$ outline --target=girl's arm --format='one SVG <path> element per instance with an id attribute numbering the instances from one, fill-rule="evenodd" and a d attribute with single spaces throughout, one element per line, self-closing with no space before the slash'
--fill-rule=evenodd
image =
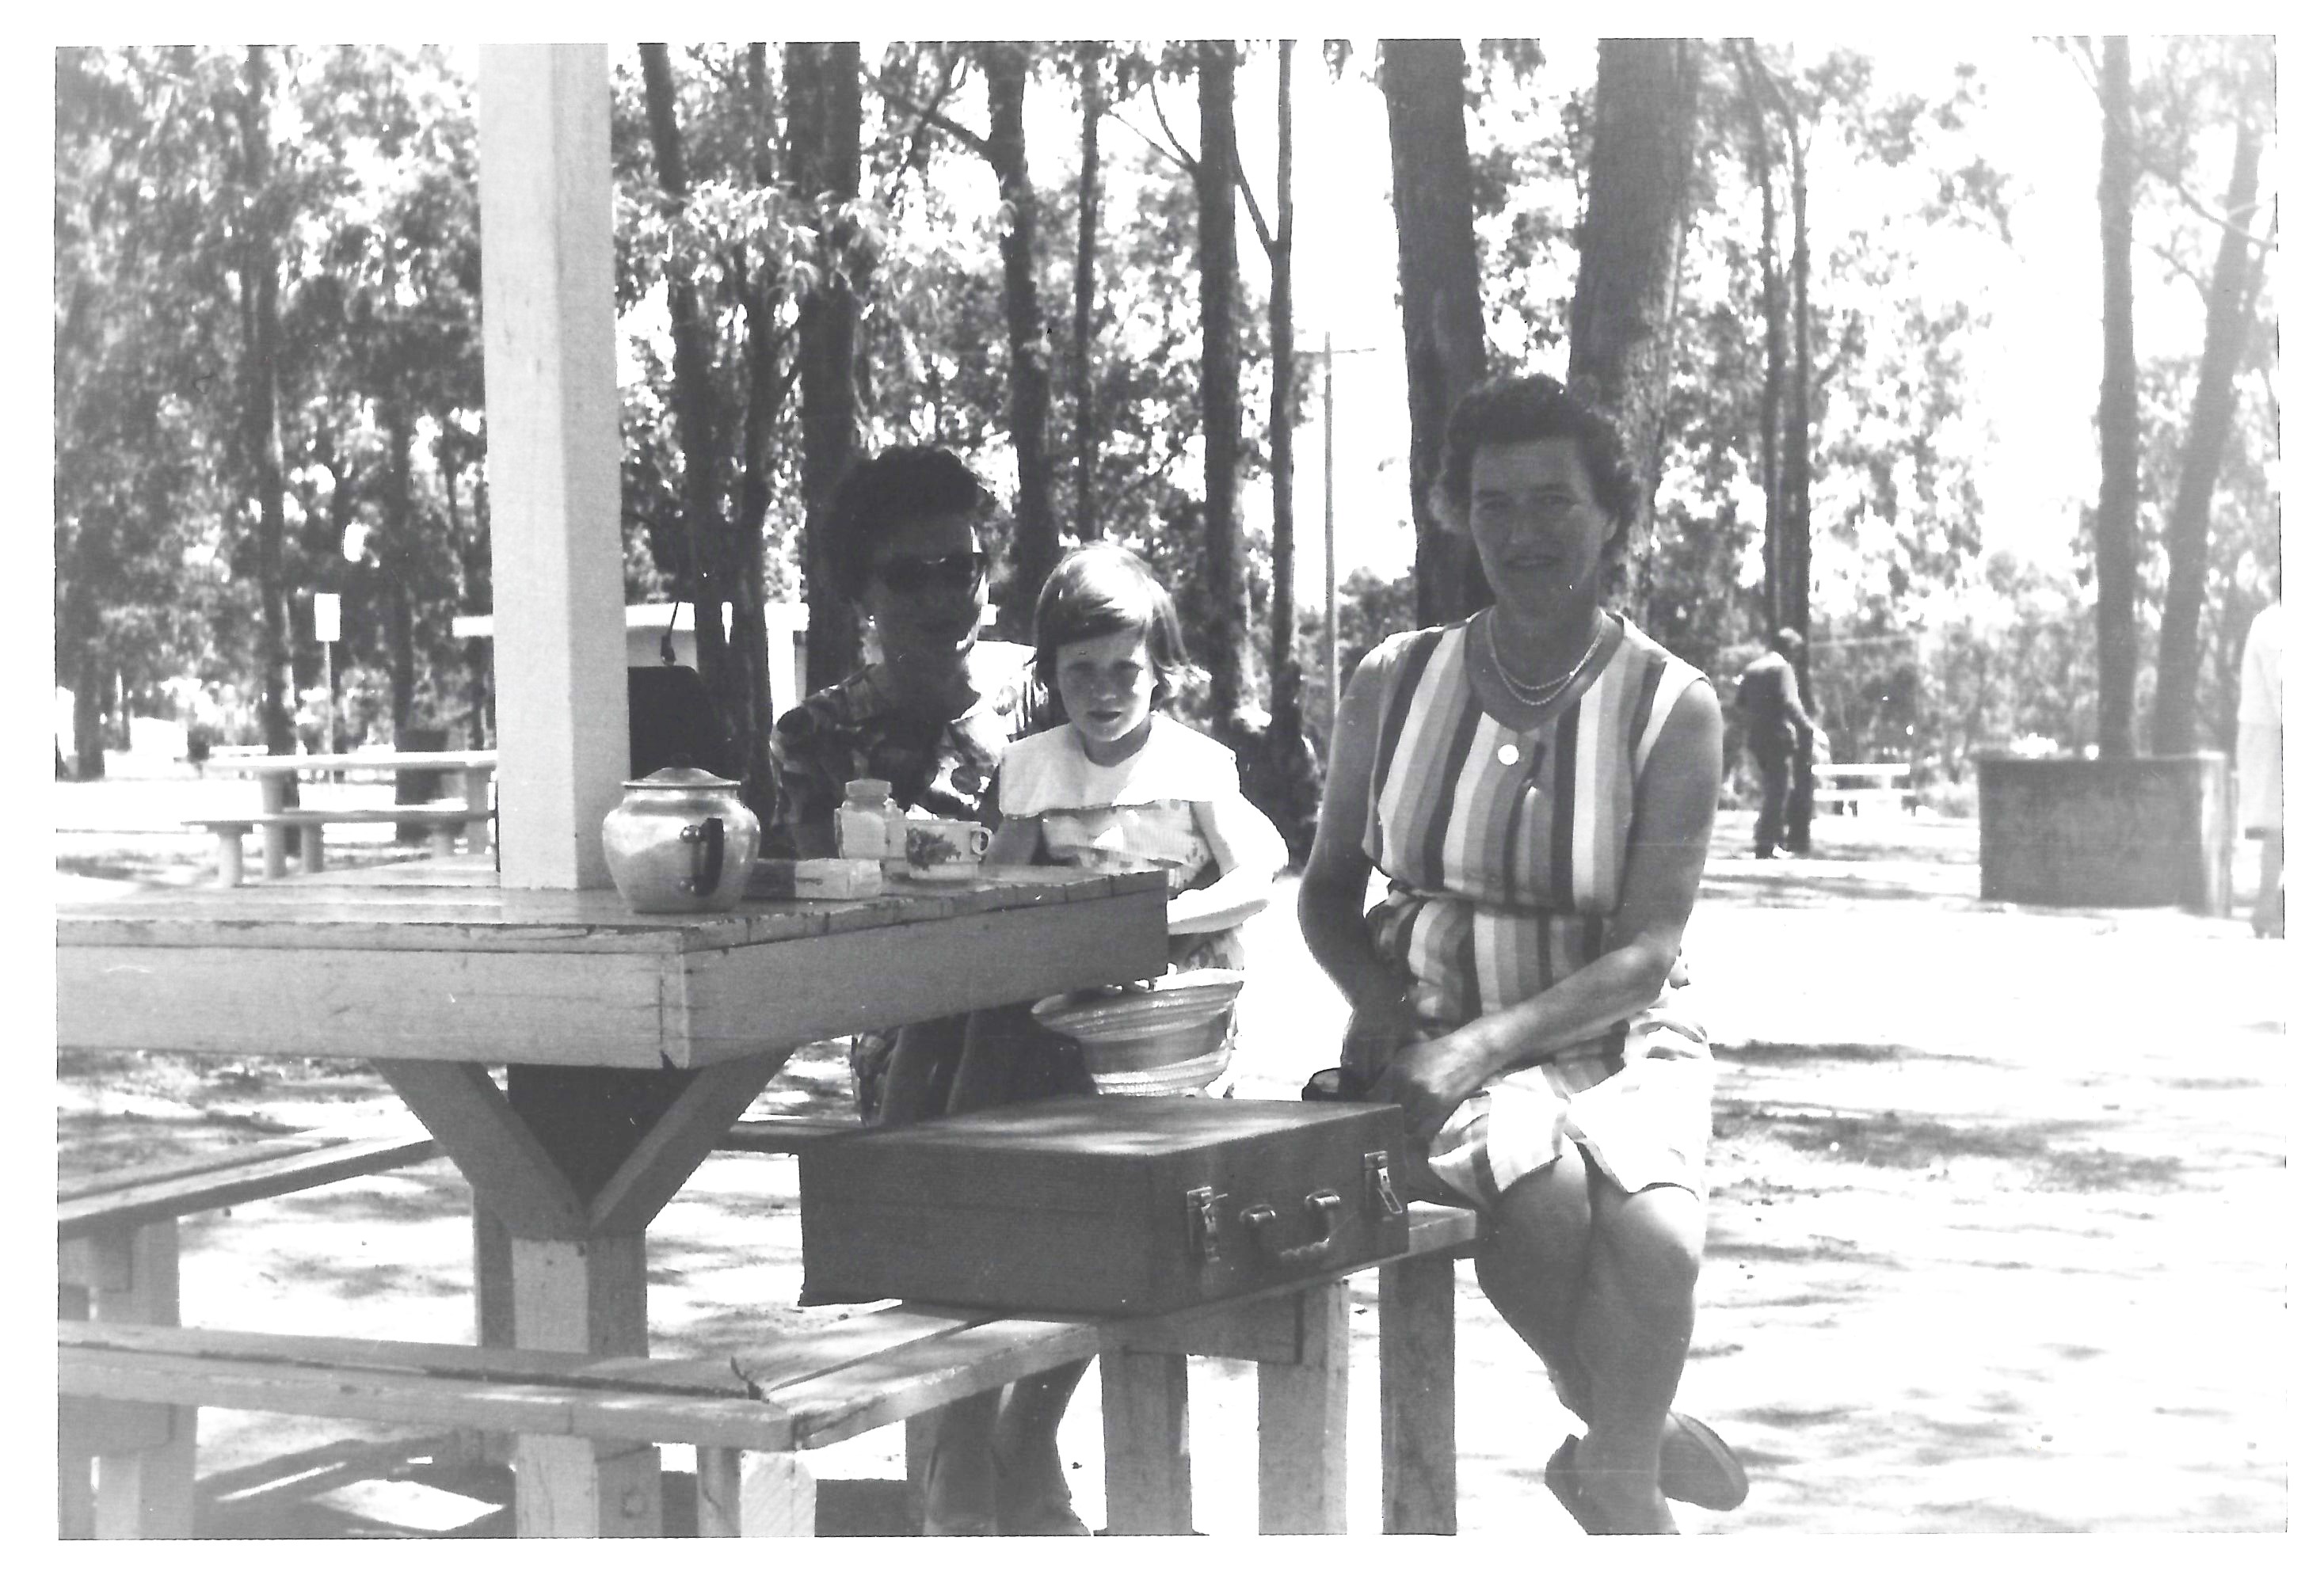
<path id="1" fill-rule="evenodd" d="M 1037 862 L 1040 859 L 1042 836 L 1040 822 L 1037 816 L 1003 816 L 982 861 L 987 865 L 1024 865 Z"/>
<path id="2" fill-rule="evenodd" d="M 1374 870 L 1361 845 L 1370 815 L 1370 799 L 1387 672 L 1386 661 L 1377 649 L 1358 666 L 1339 704 L 1315 837 L 1298 891 L 1298 916 L 1305 939 L 1315 960 L 1349 1001 L 1351 1009 L 1342 1062 L 1359 1072 L 1374 1072 L 1413 1035 L 1414 1026 L 1401 978 L 1375 957 L 1363 916 L 1367 888 Z"/>
<path id="3" fill-rule="evenodd" d="M 1722 725 L 1717 704 L 1705 686 L 1694 685 L 1681 694 L 1641 775 L 1619 906 L 1609 924 L 1606 953 L 1539 994 L 1397 1054 L 1377 1092 L 1405 1106 L 1413 1134 L 1431 1137 L 1455 1107 L 1493 1077 L 1547 1049 L 1563 1046 L 1609 1027 L 1650 1005 L 1663 992 L 1676 958 L 1708 853 L 1720 769 Z"/>
<path id="4" fill-rule="evenodd" d="M 1237 925 L 1265 908 L 1273 880 L 1287 862 L 1287 849 L 1270 821 L 1238 792 L 1216 801 L 1192 804 L 1194 814 L 1220 868 L 1219 877 L 1206 886 L 1186 890 L 1168 902 L 1168 931 L 1174 934 L 1209 933 Z"/>

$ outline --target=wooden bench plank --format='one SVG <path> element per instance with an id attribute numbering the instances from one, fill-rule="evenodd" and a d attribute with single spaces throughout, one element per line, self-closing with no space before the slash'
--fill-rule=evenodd
<path id="1" fill-rule="evenodd" d="M 83 1238 L 107 1228 L 122 1227 L 260 1200 L 307 1188 L 384 1172 L 432 1158 L 442 1151 L 434 1139 L 423 1134 L 397 1139 L 365 1140 L 309 1149 L 301 1154 L 230 1166 L 222 1170 L 92 1193 L 81 1193 L 59 1202 L 58 1238 Z"/>
<path id="2" fill-rule="evenodd" d="M 346 809 L 306 808 L 186 820 L 188 826 L 208 829 L 295 828 L 337 824 L 411 823 L 456 825 L 488 822 L 490 816 L 461 804 L 434 803 Z"/>
<path id="3" fill-rule="evenodd" d="M 295 1133 L 192 1156 L 128 1166 L 59 1180 L 57 1196 L 60 1201 L 166 1182 L 176 1179 L 302 1155 L 324 1145 L 352 1141 L 345 1136 Z"/>
<path id="4" fill-rule="evenodd" d="M 60 1345 L 59 1390 L 67 1394 L 281 1413 L 327 1419 L 470 1428 L 500 1432 L 628 1443 L 717 1445 L 760 1450 L 795 1450 L 790 1424 L 780 1412 L 747 1398 L 675 1394 L 654 1389 L 580 1390 L 571 1385 L 512 1384 L 371 1368 L 337 1368 L 270 1358 L 254 1360 L 185 1358 L 100 1347 Z"/>
<path id="5" fill-rule="evenodd" d="M 748 1398 L 752 1386 L 729 1365 L 699 1358 L 618 1357 L 508 1348 L 483 1348 L 463 1343 L 411 1341 L 83 1321 L 60 1321 L 60 1344 L 201 1362 L 232 1363 L 278 1358 L 295 1366 L 444 1378 L 484 1385 L 553 1385 L 588 1390 L 646 1389 L 714 1398 Z"/>

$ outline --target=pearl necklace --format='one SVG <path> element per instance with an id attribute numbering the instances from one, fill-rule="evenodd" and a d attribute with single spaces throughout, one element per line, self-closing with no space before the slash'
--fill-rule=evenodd
<path id="1" fill-rule="evenodd" d="M 1494 607 L 1484 617 L 1486 655 L 1496 676 L 1515 701 L 1528 708 L 1537 708 L 1550 702 L 1573 682 L 1593 656 L 1601 636 L 1593 611 L 1593 631 L 1580 658 L 1570 670 L 1545 685 L 1522 685 L 1507 667 L 1499 650 L 1496 617 L 1499 607 Z"/>

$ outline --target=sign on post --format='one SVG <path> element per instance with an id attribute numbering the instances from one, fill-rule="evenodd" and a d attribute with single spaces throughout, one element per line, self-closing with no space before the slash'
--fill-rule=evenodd
<path id="1" fill-rule="evenodd" d="M 315 640 L 323 644 L 337 643 L 340 639 L 340 596 L 333 593 L 316 592 L 312 597 L 312 612 Z"/>

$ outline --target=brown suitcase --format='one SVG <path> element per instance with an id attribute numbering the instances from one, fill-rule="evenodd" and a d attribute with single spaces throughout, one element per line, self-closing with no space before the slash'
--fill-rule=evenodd
<path id="1" fill-rule="evenodd" d="M 839 1135 L 804 1145 L 799 1154 L 805 1304 L 893 1298 L 964 1306 L 1088 1314 L 1152 1314 L 1277 1284 L 1302 1275 L 1366 1265 L 1406 1250 L 1406 1216 L 1394 1184 L 1404 1173 L 1401 1111 L 1389 1105 L 1147 1097 L 1054 1099 L 901 1127 Z"/>

